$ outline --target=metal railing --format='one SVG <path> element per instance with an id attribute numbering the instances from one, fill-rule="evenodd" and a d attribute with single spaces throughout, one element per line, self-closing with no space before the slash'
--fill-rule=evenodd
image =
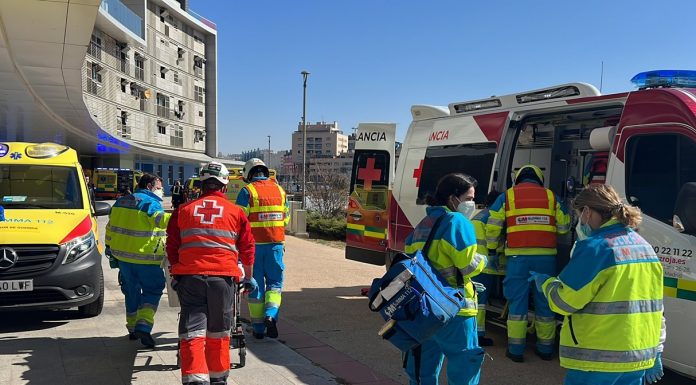
<path id="1" fill-rule="evenodd" d="M 90 42 L 87 52 L 90 55 L 100 60 L 101 60 L 101 57 L 102 47 L 94 42 Z"/>
<path id="2" fill-rule="evenodd" d="M 142 18 L 125 5 L 120 0 L 102 0 L 101 3 L 100 8 L 104 10 L 121 24 L 139 37 L 144 39 L 144 34 L 142 27 L 143 22 Z"/>
<path id="3" fill-rule="evenodd" d="M 170 119 L 170 114 L 171 110 L 167 107 L 159 105 L 157 107 L 157 116 L 165 118 Z"/>
<path id="4" fill-rule="evenodd" d="M 205 25 L 217 31 L 217 27 L 215 23 L 209 20 L 193 11 L 189 9 L 188 13 L 195 18 L 200 21 Z"/>

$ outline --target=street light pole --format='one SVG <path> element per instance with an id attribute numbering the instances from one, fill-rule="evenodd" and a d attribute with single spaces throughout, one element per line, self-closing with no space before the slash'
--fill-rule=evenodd
<path id="1" fill-rule="evenodd" d="M 302 136 L 303 140 L 302 163 L 302 209 L 306 209 L 306 147 L 306 104 L 307 82 L 308 77 L 310 73 L 307 71 L 302 71 L 301 73 L 303 77 L 303 111 L 302 116 L 303 134 Z"/>
<path id="2" fill-rule="evenodd" d="M 266 162 L 268 167 L 270 168 L 271 158 L 271 136 L 269 135 L 267 135 L 268 139 L 268 156 Z"/>

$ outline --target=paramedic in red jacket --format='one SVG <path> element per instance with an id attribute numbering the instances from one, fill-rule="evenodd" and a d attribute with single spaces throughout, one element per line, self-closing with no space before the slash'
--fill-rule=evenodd
<path id="1" fill-rule="evenodd" d="M 229 373 L 230 361 L 230 332 L 233 315 L 233 300 L 236 288 L 235 281 L 239 281 L 241 276 L 252 277 L 252 268 L 254 261 L 254 243 L 249 222 L 242 210 L 226 198 L 224 194 L 229 178 L 229 173 L 225 166 L 217 162 L 211 162 L 200 171 L 203 193 L 200 198 L 182 205 L 173 214 L 167 229 L 167 254 L 171 266 L 172 286 L 178 294 L 181 304 L 181 311 L 178 330 L 179 334 L 182 381 L 184 385 L 225 384 Z M 254 289 L 255 283 L 253 278 L 245 278 L 244 283 L 250 289 Z M 237 265 L 240 259 L 244 271 Z"/>

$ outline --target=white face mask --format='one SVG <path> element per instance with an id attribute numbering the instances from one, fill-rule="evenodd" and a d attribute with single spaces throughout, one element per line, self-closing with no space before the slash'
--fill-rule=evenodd
<path id="1" fill-rule="evenodd" d="M 476 207 L 474 201 L 461 201 L 457 206 L 457 212 L 461 213 L 466 217 L 469 219 L 472 217 Z"/>
<path id="2" fill-rule="evenodd" d="M 163 198 L 164 196 L 164 192 L 162 188 L 161 188 L 154 190 L 153 193 L 160 198 Z"/>

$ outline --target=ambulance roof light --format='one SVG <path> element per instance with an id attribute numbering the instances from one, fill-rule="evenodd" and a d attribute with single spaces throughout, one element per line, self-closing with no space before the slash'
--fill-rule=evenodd
<path id="1" fill-rule="evenodd" d="M 473 102 L 458 104 L 454 104 L 454 109 L 456 113 L 463 113 L 480 110 L 484 109 L 497 108 L 502 106 L 502 102 L 498 99 L 488 99 L 490 100 L 485 100 Z"/>
<path id="2" fill-rule="evenodd" d="M 68 146 L 52 143 L 42 143 L 38 144 L 34 144 L 26 147 L 25 151 L 27 156 L 33 158 L 39 159 L 43 159 L 52 158 L 61 154 L 65 152 L 70 148 Z"/>
<path id="3" fill-rule="evenodd" d="M 520 104 L 546 100 L 562 98 L 580 95 L 581 93 L 578 87 L 570 85 L 572 86 L 566 86 L 555 88 L 542 90 L 530 93 L 522 94 L 516 96 L 516 101 Z"/>
<path id="4" fill-rule="evenodd" d="M 656 70 L 650 71 L 642 72 L 634 76 L 631 81 L 638 89 L 663 88 L 677 87 L 694 88 L 696 87 L 696 71 L 690 70 Z"/>

